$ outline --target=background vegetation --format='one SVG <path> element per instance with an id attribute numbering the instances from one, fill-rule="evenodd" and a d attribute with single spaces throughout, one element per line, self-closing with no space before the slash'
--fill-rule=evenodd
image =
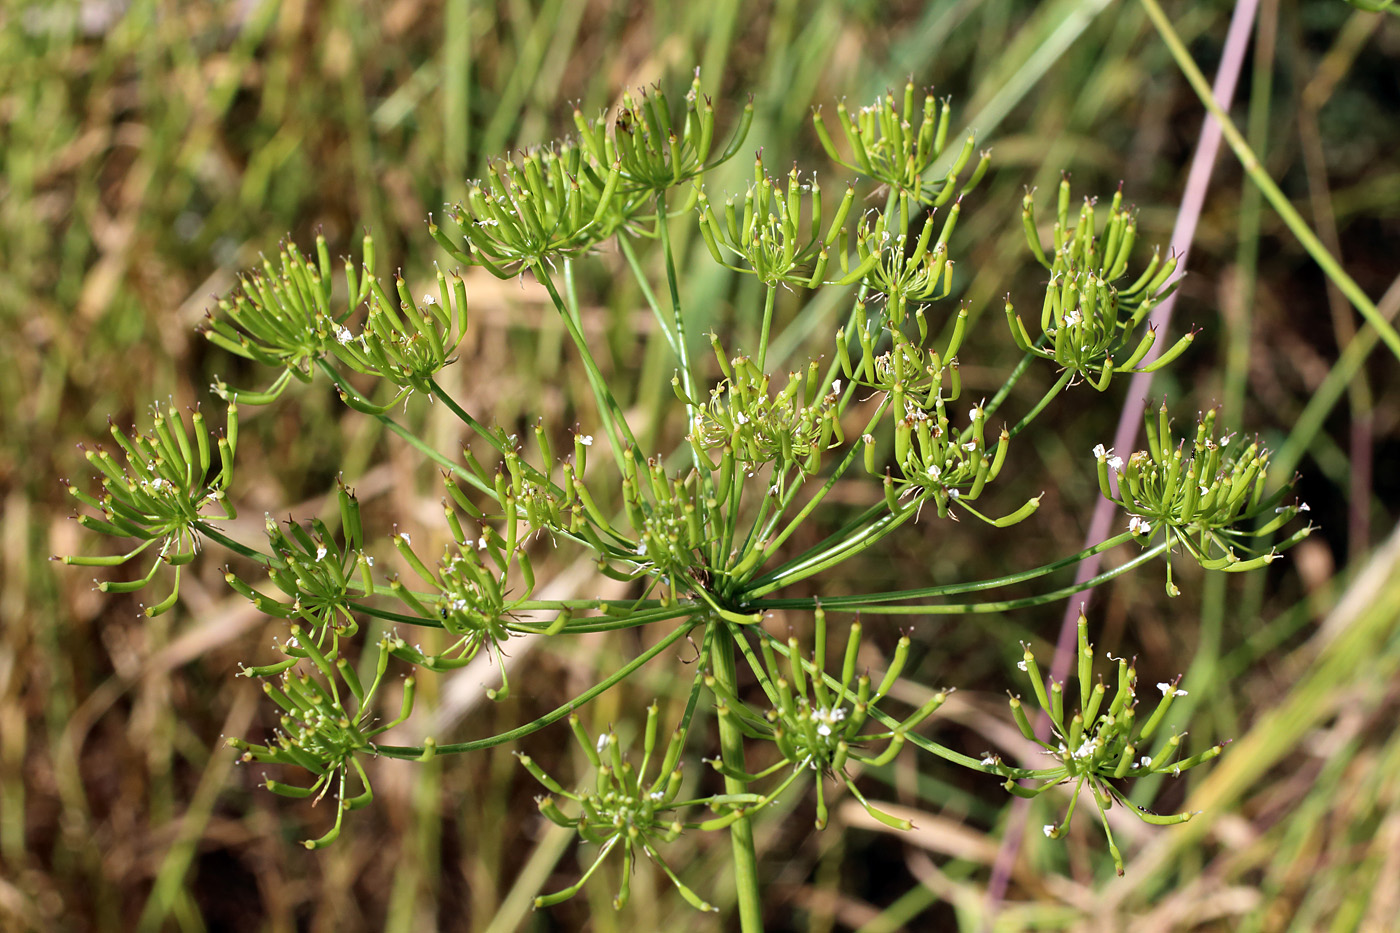
<path id="1" fill-rule="evenodd" d="M 565 906 L 531 915 L 528 897 L 578 873 L 570 835 L 541 825 L 531 780 L 505 747 L 427 766 L 378 761 L 380 805 L 350 821 L 342 844 L 312 855 L 294 844 L 329 814 L 263 793 L 219 739 L 268 729 L 257 684 L 232 677 L 237 660 L 266 650 L 276 628 L 225 587 L 215 559 L 184 577 L 179 612 L 145 621 L 132 598 L 95 593 L 89 572 L 46 561 L 81 548 L 58 477 L 84 473 L 73 443 L 103 437 L 107 415 L 129 424 L 156 398 L 195 404 L 216 374 L 247 385 L 246 371 L 193 333 L 207 303 L 286 232 L 305 244 L 319 226 L 336 252 L 351 252 L 367 225 L 390 263 L 421 279 L 438 257 L 422 223 L 497 154 L 567 132 L 573 99 L 597 111 L 628 85 L 681 80 L 699 63 L 723 116 L 753 92 L 759 110 L 749 138 L 770 167 L 825 164 L 808 120 L 811 104 L 867 100 L 908 77 L 955 97 L 955 118 L 994 147 L 993 171 L 962 215 L 958 292 L 981 320 L 964 354 L 969 392 L 997 386 L 1012 352 L 1000 318 L 1000 291 L 1037 285 L 1017 220 L 1022 190 L 1073 172 L 1076 194 L 1124 189 L 1141 208 L 1141 240 L 1167 242 L 1203 114 L 1139 5 L 1096 2 L 790 0 L 689 4 L 556 0 L 254 0 L 226 3 L 64 1 L 7 4 L 0 18 L 0 928 L 28 930 L 711 929 L 642 864 L 626 916 L 608 907 L 610 883 Z M 1055 843 L 1016 821 L 998 784 L 907 757 L 861 779 L 869 794 L 915 815 L 916 831 L 899 836 L 844 806 L 820 835 L 800 798 L 764 814 L 757 827 L 770 929 L 934 929 L 983 921 L 990 867 L 1009 828 L 1027 833 L 996 923 L 1002 929 L 1383 929 L 1399 910 L 1400 849 L 1400 549 L 1400 378 L 1386 351 L 1339 360 L 1341 347 L 1371 339 L 1225 152 L 1216 169 L 1176 317 L 1203 330 L 1192 351 L 1153 386 L 1183 412 L 1224 400 L 1239 427 L 1259 434 L 1294 468 L 1321 530 L 1268 571 L 1241 579 L 1182 574 L 1183 597 L 1168 602 L 1153 570 L 1118 580 L 1095 596 L 1099 648 L 1139 656 L 1144 683 L 1187 670 L 1197 741 L 1236 740 L 1216 765 L 1138 793 L 1139 802 L 1206 811 L 1183 828 L 1122 827 L 1127 876 L 1118 880 L 1090 821 Z M 1326 2 L 1265 2 L 1234 112 L 1268 171 L 1384 314 L 1400 309 L 1400 19 Z M 438 521 L 436 477 L 317 383 L 245 421 L 237 498 L 254 539 L 264 511 L 312 517 L 342 468 L 374 521 Z M 1039 513 L 1012 534 L 923 522 L 860 571 L 868 583 L 904 586 L 1020 569 L 1078 549 L 1098 491 L 1087 451 L 1112 433 L 1123 390 L 1054 406 L 1038 446 L 1023 445 L 1007 497 L 1049 490 Z M 468 277 L 475 326 L 449 389 L 506 425 L 537 414 L 568 424 L 583 394 L 561 330 L 535 286 Z M 960 688 L 933 722 L 945 744 L 1017 753 L 1002 694 L 1025 639 L 1048 658 L 1060 607 L 1002 616 L 913 618 L 913 681 Z M 600 637 L 568 655 L 518 648 L 511 701 L 478 706 L 482 675 L 471 667 L 422 699 L 414 734 L 481 736 L 549 709 L 636 651 L 633 642 Z M 603 254 L 586 271 L 587 323 L 643 421 L 671 375 L 639 294 L 607 286 L 619 257 Z M 743 335 L 755 328 L 757 290 L 712 267 L 691 230 L 687 304 Z M 1220 56 L 1230 5 L 1172 3 L 1166 10 L 1208 74 Z M 726 842 L 667 855 L 712 902 L 726 905 Z M 603 724 L 673 689 L 664 664 L 595 702 L 591 722 Z M 807 307 L 774 353 L 822 345 L 834 309 Z M 570 770 L 564 733 L 546 729 L 524 749 L 558 773 Z M 1335 405 L 1304 409 L 1333 371 L 1346 387 Z M 562 589 L 587 581 L 588 566 L 552 568 Z M 898 633 L 873 619 L 866 636 L 888 651 Z M 449 421 L 414 411 L 450 450 Z M 725 168 L 736 191 L 750 167 L 742 157 Z M 875 492 L 854 480 L 851 502 Z"/>

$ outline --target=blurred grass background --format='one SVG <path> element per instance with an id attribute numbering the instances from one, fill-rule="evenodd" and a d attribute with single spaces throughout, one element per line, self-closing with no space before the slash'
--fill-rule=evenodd
<path id="1" fill-rule="evenodd" d="M 376 807 L 352 817 L 340 844 L 312 855 L 295 844 L 329 814 L 266 794 L 220 745 L 221 734 L 261 735 L 272 724 L 256 684 L 232 676 L 239 660 L 266 657 L 275 628 L 227 590 L 213 554 L 185 577 L 178 612 L 145 621 L 134 599 L 95 593 L 90 572 L 46 560 L 84 549 L 57 478 L 85 476 L 74 445 L 143 416 L 153 399 L 204 402 L 216 373 L 242 386 L 267 381 L 193 333 L 207 302 L 287 233 L 304 245 L 321 228 L 336 253 L 357 250 L 361 226 L 374 231 L 381 256 L 421 278 L 437 257 L 422 223 L 497 154 L 567 132 L 573 99 L 595 112 L 626 88 L 662 79 L 677 88 L 698 63 L 723 121 L 753 92 L 759 110 L 748 143 L 776 173 L 795 160 L 830 177 L 808 122 L 811 104 L 866 100 L 909 77 L 955 99 L 955 125 L 973 125 L 994 149 L 993 173 L 965 207 L 957 241 L 958 293 L 980 323 L 962 355 L 969 395 L 991 394 L 1011 364 L 999 298 L 1037 293 L 1016 215 L 1025 185 L 1049 192 L 1065 168 L 1079 194 L 1110 194 L 1120 179 L 1141 210 L 1141 241 L 1167 241 L 1202 112 L 1136 4 L 996 0 L 632 3 L 603 0 L 250 0 L 210 5 L 156 0 L 10 1 L 0 14 L 0 929 L 29 930 L 714 930 L 673 896 L 660 873 L 640 864 L 626 912 L 610 910 L 613 877 L 564 907 L 531 914 L 529 896 L 577 876 L 570 837 L 540 824 L 531 781 L 505 748 L 429 765 L 378 762 Z M 1339 363 L 1339 349 L 1368 336 L 1225 153 L 1218 164 L 1176 318 L 1204 329 L 1192 352 L 1156 382 L 1179 416 L 1224 400 L 1228 420 L 1280 450 L 1322 530 L 1267 572 L 1236 580 L 1183 572 L 1181 599 L 1166 600 L 1158 567 L 1118 581 L 1098 595 L 1091 619 L 1100 650 L 1138 654 L 1144 684 L 1188 670 L 1194 744 L 1236 739 L 1217 765 L 1134 793 L 1141 804 L 1206 811 L 1185 828 L 1116 827 L 1129 869 L 1117 880 L 1091 819 L 1055 844 L 1039 837 L 1051 811 L 1033 813 L 998 929 L 1391 930 L 1400 904 L 1400 678 L 1400 383 L 1394 358 Z M 1269 170 L 1362 287 L 1393 317 L 1400 301 L 1400 18 L 1356 12 L 1342 2 L 1266 2 L 1234 113 Z M 994 782 L 906 754 L 894 768 L 864 776 L 871 795 L 916 813 L 917 832 L 893 835 L 848 807 L 825 833 L 812 833 L 810 802 L 789 799 L 758 825 L 771 930 L 977 929 L 1009 799 Z M 1102 399 L 1081 387 L 1017 444 L 1005 500 L 1049 490 L 1039 515 L 1011 535 L 924 521 L 873 562 L 823 588 L 910 586 L 1026 568 L 1077 549 L 1097 494 L 1087 451 L 1112 431 L 1125 382 Z M 310 518 L 341 469 L 367 505 L 367 528 L 437 523 L 434 474 L 315 384 L 248 418 L 239 463 L 244 536 L 255 539 L 262 512 Z M 474 332 L 446 387 L 504 425 L 543 415 L 560 429 L 590 411 L 562 334 L 533 288 L 471 276 Z M 1021 753 L 1003 710 L 1021 638 L 1049 657 L 1061 607 L 1002 616 L 910 618 L 920 655 L 903 695 L 916 701 L 921 684 L 960 688 L 934 726 L 939 740 L 968 752 Z M 475 738 L 539 715 L 636 652 L 635 639 L 590 638 L 515 656 L 513 700 L 478 707 L 479 675 L 426 689 L 417 734 Z M 672 366 L 615 254 L 580 265 L 590 328 L 640 424 L 657 424 Z M 751 339 L 759 292 L 708 264 L 688 228 L 683 298 L 697 323 Z M 660 663 L 593 704 L 592 722 L 608 723 L 689 681 L 680 658 Z M 686 838 L 666 855 L 698 891 L 726 906 L 726 840 Z M 1171 3 L 1167 9 L 1207 74 L 1218 58 L 1231 5 Z M 838 305 L 788 300 L 782 355 L 827 353 Z M 1313 393 L 1338 364 L 1348 391 L 1321 420 L 1299 420 Z M 549 729 L 523 744 L 567 774 L 563 732 Z M 446 451 L 462 438 L 440 411 L 409 416 Z M 710 186 L 738 191 L 751 166 L 741 155 Z M 1014 397 L 1024 409 L 1054 377 L 1043 371 Z M 874 620 L 867 635 L 888 649 L 898 634 Z M 555 586 L 580 586 L 578 570 L 559 562 Z M 853 481 L 845 500 L 864 501 L 872 491 Z"/>

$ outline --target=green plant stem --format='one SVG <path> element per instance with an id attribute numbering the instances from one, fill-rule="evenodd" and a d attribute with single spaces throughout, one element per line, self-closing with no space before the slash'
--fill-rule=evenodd
<path id="1" fill-rule="evenodd" d="M 495 499 L 495 490 L 464 467 L 445 456 L 416 436 L 413 432 L 385 414 L 377 414 L 373 416 L 390 430 L 401 437 L 425 456 L 482 492 Z M 343 376 L 323 358 L 317 358 L 317 365 L 339 388 L 347 392 L 356 392 Z M 490 440 L 495 444 L 495 440 L 489 432 L 481 431 L 482 435 Z"/>
<path id="2" fill-rule="evenodd" d="M 678 728 L 680 732 L 679 742 L 683 747 L 687 737 L 704 688 L 704 682 L 708 672 L 704 663 L 696 663 L 696 670 Z M 697 650 L 696 662 L 709 656 L 714 640 L 714 628 L 707 625 L 700 646 Z"/>
<path id="3" fill-rule="evenodd" d="M 633 249 L 629 238 L 624 234 L 618 234 L 617 241 L 621 251 L 628 264 L 648 306 L 652 312 L 667 342 L 677 359 L 681 359 L 682 353 L 670 324 L 666 318 Z"/>
<path id="4" fill-rule="evenodd" d="M 888 511 L 884 502 L 879 502 L 868 507 L 853 519 L 812 547 L 777 568 L 751 581 L 749 593 L 761 595 L 760 588 L 768 587 L 761 592 L 770 592 L 778 587 L 769 585 L 784 579 L 790 571 L 803 567 L 810 561 L 835 550 L 847 539 L 850 534 L 865 526 L 875 517 Z M 786 584 L 778 582 L 778 586 Z"/>
<path id="5" fill-rule="evenodd" d="M 599 415 L 610 438 L 613 455 L 620 467 L 627 447 L 631 448 L 634 456 L 640 456 L 637 443 L 623 413 L 620 405 L 609 389 L 577 323 L 559 294 L 547 269 L 537 261 L 531 268 L 537 280 L 543 284 L 562 319 L 580 355 L 598 407 Z"/>
<path id="6" fill-rule="evenodd" d="M 1177 64 L 1203 104 L 1219 123 L 1225 138 L 1237 156 L 1246 173 L 1259 188 L 1295 237 L 1327 276 L 1371 325 L 1396 357 L 1400 359 L 1400 336 L 1359 286 L 1345 271 L 1318 238 L 1263 168 L 1245 139 L 1216 100 L 1208 82 L 1195 63 L 1156 0 L 1140 0 L 1144 8 Z"/>
<path id="7" fill-rule="evenodd" d="M 689 348 L 681 308 L 677 276 L 669 230 L 665 189 L 656 192 L 657 218 L 657 229 L 662 249 L 671 304 L 675 339 L 673 346 L 678 358 L 682 386 L 689 400 L 697 399 L 697 394 L 689 354 Z M 695 415 L 692 401 L 686 403 L 687 425 L 693 426 Z"/>
<path id="8" fill-rule="evenodd" d="M 1008 432 L 1009 437 L 1014 438 L 1040 414 L 1049 403 L 1065 389 L 1074 374 L 1074 370 L 1066 370 L 1031 410 L 1013 427 Z"/>
<path id="9" fill-rule="evenodd" d="M 279 567 L 283 566 L 282 562 L 278 559 L 241 543 L 229 537 L 212 525 L 203 521 L 199 521 L 194 524 L 200 534 L 241 556 L 254 561 L 266 567 Z"/>
<path id="10" fill-rule="evenodd" d="M 985 415 L 988 419 L 996 412 L 1015 386 L 1029 368 L 1033 360 L 1037 358 L 1035 354 L 1026 352 L 990 401 L 983 407 Z M 964 441 L 970 436 L 971 428 L 966 428 L 960 438 Z"/>
<path id="11" fill-rule="evenodd" d="M 760 334 L 760 338 L 758 354 L 758 367 L 761 372 L 766 372 L 766 358 L 776 293 L 776 286 L 770 283 L 765 285 L 765 302 Z"/>
<path id="12" fill-rule="evenodd" d="M 878 614 L 940 615 L 957 614 L 983 614 L 1027 608 L 1052 602 L 1105 583 L 1155 558 L 1167 550 L 1168 542 L 1164 541 L 1144 551 L 1121 566 L 1088 579 L 1041 595 L 1018 599 L 983 603 L 962 603 L 906 605 L 886 605 L 879 601 L 882 596 L 878 595 L 867 602 L 856 602 L 856 597 L 849 597 L 838 605 L 818 598 L 765 600 L 754 603 L 751 608 L 757 611 L 780 608 L 816 609 L 819 605 L 825 611 Z"/>
<path id="13" fill-rule="evenodd" d="M 756 856 L 752 823 L 748 816 L 742 816 L 729 827 L 733 854 L 733 875 L 737 896 L 741 929 L 746 933 L 762 933 L 763 929 Z M 735 640 L 741 637 L 722 619 L 712 616 L 707 625 L 707 638 L 710 642 L 710 657 L 713 674 L 720 687 L 732 694 L 737 690 L 737 674 L 735 660 Z M 722 760 L 733 773 L 746 773 L 744 750 L 744 736 L 738 725 L 729 717 L 717 717 Z M 747 786 L 738 779 L 725 776 L 725 788 L 727 794 L 742 794 L 747 792 Z"/>
<path id="14" fill-rule="evenodd" d="M 622 618 L 588 617 L 573 620 L 556 634 L 584 634 L 634 628 L 691 614 L 696 610 L 696 603 L 682 602 L 673 605 L 630 614 Z M 421 617 L 382 609 L 354 601 L 347 601 L 345 605 L 349 610 L 397 624 L 408 624 L 431 628 L 444 629 L 441 619 L 433 617 Z M 583 600 L 558 601 L 574 605 L 566 607 L 562 605 L 519 604 L 510 606 L 510 612 L 539 611 L 567 608 L 597 608 L 599 601 Z M 550 627 L 550 622 L 527 623 L 507 622 L 503 626 L 514 633 L 540 634 Z M 376 587 L 376 595 L 394 595 L 388 587 Z M 432 598 L 433 594 L 413 593 L 418 599 Z M 648 600 L 648 605 L 657 602 Z"/>
<path id="15" fill-rule="evenodd" d="M 997 578 L 907 590 L 883 592 L 877 594 L 822 597 L 820 603 L 823 608 L 836 608 L 845 605 L 860 605 L 956 595 L 987 590 L 1029 581 L 1070 567 L 1092 556 L 1107 551 L 1132 539 L 1131 532 L 1124 532 L 1098 544 L 1039 567 Z M 792 599 L 764 600 L 763 606 L 777 608 L 803 608 L 814 605 L 812 600 Z"/>
<path id="16" fill-rule="evenodd" d="M 506 450 L 494 433 L 488 430 L 468 413 L 433 379 L 429 377 L 428 384 L 434 397 L 440 401 L 456 416 L 474 432 L 485 439 L 499 452 L 504 455 Z M 538 469 L 522 459 L 522 468 L 535 482 L 546 485 L 555 495 L 563 495 L 564 490 L 551 480 L 547 473 Z"/>
<path id="17" fill-rule="evenodd" d="M 663 652 L 692 629 L 694 622 L 689 618 L 650 648 L 600 682 L 561 706 L 539 718 L 509 731 L 478 740 L 437 746 L 436 754 L 457 754 L 491 747 L 521 738 L 560 720 L 628 677 L 643 665 Z M 422 757 L 425 750 L 423 746 L 393 746 L 375 745 L 375 753 L 387 757 L 405 759 L 417 759 Z"/>
<path id="18" fill-rule="evenodd" d="M 881 504 L 886 514 L 874 522 L 861 528 L 835 546 L 806 562 L 793 566 L 789 572 L 765 586 L 744 592 L 744 600 L 750 600 L 789 584 L 807 578 L 845 561 L 859 551 L 868 549 L 907 521 L 915 517 L 922 499 L 911 502 L 899 514 L 892 514 Z"/>
<path id="19" fill-rule="evenodd" d="M 822 486 L 789 523 L 767 546 L 762 559 L 755 569 L 759 569 L 813 512 L 853 463 L 861 448 L 856 443 L 852 443 L 851 448 L 839 463 Z M 862 436 L 873 429 L 885 412 L 890 400 L 888 394 L 880 403 L 876 411 L 867 424 Z M 774 517 L 775 522 L 783 513 L 788 503 L 784 501 L 782 509 Z M 798 486 L 794 483 L 792 496 L 796 494 Z M 853 390 L 854 382 L 847 390 Z"/>

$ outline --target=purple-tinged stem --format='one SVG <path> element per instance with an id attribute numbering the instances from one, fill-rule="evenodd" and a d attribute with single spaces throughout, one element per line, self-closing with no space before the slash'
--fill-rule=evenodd
<path id="1" fill-rule="evenodd" d="M 1207 113 L 1193 158 L 1171 239 L 1171 250 L 1179 257 L 1178 269 L 1184 271 L 1222 139 L 1220 122 Z M 1229 108 L 1244 61 L 1257 12 L 1258 0 L 1239 0 L 1234 9 L 1213 90 L 1222 108 Z M 1029 808 L 1029 800 L 1017 797 L 988 882 L 986 929 L 1000 906 L 1020 848 Z M 1137 373 L 1132 378 L 1114 438 L 1114 450 L 1128 452 L 1135 443 L 1151 387 L 1152 373 Z M 1092 590 L 1087 590 L 1069 599 L 1063 618 L 1049 678 L 1063 682 L 1068 673 L 1074 649 L 1077 618 L 1087 608 Z M 1150 315 L 1149 324 L 1161 336 L 1142 365 L 1151 362 L 1169 342 L 1165 340 L 1178 292 L 1171 294 Z M 1105 498 L 1098 499 L 1085 540 L 1086 548 L 1108 537 L 1114 513 L 1114 504 Z M 1102 558 L 1097 554 L 1080 563 L 1075 580 L 1081 583 L 1097 574 Z M 1051 725 L 1042 712 L 1036 723 L 1037 734 L 1044 739 Z"/>

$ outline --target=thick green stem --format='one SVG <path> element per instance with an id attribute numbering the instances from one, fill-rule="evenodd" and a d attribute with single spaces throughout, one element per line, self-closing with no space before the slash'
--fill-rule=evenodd
<path id="1" fill-rule="evenodd" d="M 202 536 L 214 541 L 233 552 L 267 567 L 279 567 L 283 565 L 280 559 L 245 545 L 225 535 L 214 526 L 204 521 L 195 522 L 195 527 Z"/>
<path id="2" fill-rule="evenodd" d="M 730 827 L 733 856 L 733 872 L 742 933 L 762 933 L 763 924 L 752 823 L 747 815 L 735 821 Z M 713 616 L 708 624 L 707 639 L 710 643 L 710 655 L 713 674 L 721 688 L 732 694 L 737 690 L 737 676 L 735 660 L 735 638 L 743 637 L 723 620 Z M 743 734 L 730 716 L 720 717 L 718 723 L 722 760 L 732 773 L 746 773 Z M 745 794 L 748 790 L 744 782 L 725 776 L 725 789 L 728 794 Z"/>

